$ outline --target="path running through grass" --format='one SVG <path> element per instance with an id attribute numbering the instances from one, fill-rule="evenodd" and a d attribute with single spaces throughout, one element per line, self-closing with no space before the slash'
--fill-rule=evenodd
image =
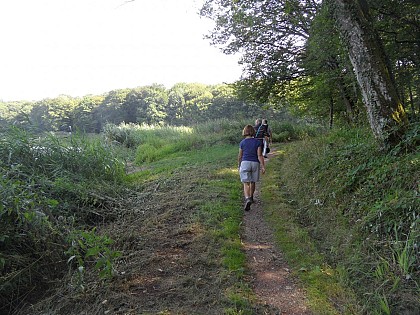
<path id="1" fill-rule="evenodd" d="M 252 205 L 251 210 L 244 214 L 243 244 L 247 259 L 247 263 L 250 274 L 249 282 L 261 304 L 265 305 L 267 310 L 272 314 L 302 315 L 311 314 L 308 308 L 305 293 L 299 286 L 281 252 L 277 249 L 275 245 L 273 232 L 266 222 L 263 211 L 264 201 L 260 199 L 260 190 L 264 188 L 264 176 L 256 188 L 256 202 Z M 268 157 L 272 157 L 271 153 Z"/>

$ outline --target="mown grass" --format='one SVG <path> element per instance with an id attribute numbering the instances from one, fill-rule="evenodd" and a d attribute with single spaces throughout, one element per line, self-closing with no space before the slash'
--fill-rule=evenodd
<path id="1" fill-rule="evenodd" d="M 301 277 L 308 287 L 310 295 L 325 292 L 325 296 L 317 304 L 326 298 L 344 307 L 343 312 L 350 314 L 400 314 L 415 314 L 419 308 L 419 259 L 417 248 L 419 241 L 419 217 L 418 180 L 420 172 L 418 151 L 405 151 L 402 146 L 389 153 L 380 151 L 368 130 L 356 129 L 352 130 L 337 130 L 321 137 L 317 137 L 280 147 L 280 158 L 270 164 L 263 198 L 267 201 L 268 215 L 278 231 L 279 242 L 293 264 Z M 353 307 L 354 295 L 359 302 L 359 306 Z M 342 289 L 346 287 L 352 288 L 353 294 Z"/>
<path id="2" fill-rule="evenodd" d="M 238 148 L 229 143 L 241 139 L 241 129 L 222 133 L 233 135 L 235 139 L 227 140 L 219 135 L 202 134 L 187 128 L 153 127 L 135 126 L 127 138 L 141 139 L 134 149 L 137 163 L 145 170 L 126 176 L 124 158 L 134 157 L 127 150 L 127 146 L 121 146 L 108 138 L 104 141 L 96 137 L 92 139 L 73 134 L 70 138 L 61 138 L 51 134 L 41 138 L 13 127 L 2 135 L 0 146 L 1 164 L 1 204 L 0 261 L 1 281 L 0 286 L 2 311 L 7 310 L 12 313 L 14 308 L 25 303 L 24 297 L 28 296 L 28 292 L 37 292 L 37 288 L 44 288 L 51 279 L 63 277 L 67 270 L 74 270 L 76 282 L 68 285 L 78 286 L 83 290 L 83 274 L 89 266 L 98 268 L 99 275 L 112 276 L 112 261 L 119 256 L 112 249 L 112 240 L 100 234 L 101 228 L 93 229 L 117 218 L 119 209 L 124 207 L 125 194 L 130 194 L 130 186 L 168 180 L 176 169 L 182 168 L 184 173 L 194 175 L 195 169 L 207 170 L 209 174 L 236 164 L 235 157 Z M 228 220 L 223 219 L 219 226 L 208 227 L 214 234 L 222 233 L 224 237 L 214 236 L 228 242 L 220 246 L 226 254 L 223 260 L 228 270 L 238 269 L 235 261 L 240 255 L 237 241 L 228 239 L 230 234 L 235 234 L 235 220 L 240 219 L 237 212 L 233 217 L 231 212 L 237 210 L 234 199 L 229 203 L 230 194 L 227 201 L 219 205 L 225 213 Z M 227 188 L 212 190 L 209 179 L 205 177 L 199 180 L 200 186 L 195 188 L 200 196 L 199 189 L 205 189 L 216 196 Z M 144 147 L 148 145 L 153 147 L 154 157 L 147 159 L 147 153 Z M 199 198 L 196 203 L 201 205 L 204 200 L 214 207 L 210 201 Z M 235 180 L 229 183 L 233 186 L 239 184 L 235 175 Z M 232 180 L 233 174 L 222 172 Z M 216 122 L 213 128 L 218 129 L 220 124 Z"/>
<path id="3" fill-rule="evenodd" d="M 186 152 L 175 152 L 171 155 L 166 155 L 162 160 L 141 164 L 145 167 L 152 169 L 156 180 L 170 178 L 171 174 L 179 172 L 177 170 L 182 169 L 186 176 L 190 176 L 192 180 L 197 181 L 197 173 L 205 169 L 206 176 L 199 178 L 195 190 L 196 195 L 204 191 L 206 198 L 195 200 L 195 205 L 199 210 L 192 220 L 201 225 L 212 240 L 217 244 L 218 255 L 226 277 L 235 280 L 226 282 L 227 286 L 225 294 L 226 314 L 252 314 L 253 306 L 249 298 L 251 290 L 242 282 L 245 270 L 245 257 L 240 238 L 240 229 L 242 218 L 241 196 L 242 191 L 237 172 L 236 165 L 237 146 L 232 144 L 225 144 L 221 143 L 196 150 L 190 150 Z M 132 184 L 147 183 L 151 178 L 147 169 L 129 176 L 129 180 Z M 146 172 L 148 176 L 142 176 Z"/>
<path id="4" fill-rule="evenodd" d="M 170 154 L 157 152 L 160 159 L 141 163 L 142 169 L 138 172 L 128 175 L 127 180 L 132 185 L 150 185 L 150 181 L 171 180 L 172 175 L 181 173 L 195 183 L 194 191 L 189 192 L 194 200 L 189 200 L 190 205 L 199 209 L 188 219 L 201 228 L 211 241 L 214 254 L 220 260 L 215 264 L 220 264 L 220 272 L 225 285 L 219 289 L 224 290 L 224 300 L 216 303 L 223 304 L 226 314 L 253 314 L 253 306 L 250 298 L 251 292 L 247 285 L 242 282 L 245 270 L 245 257 L 240 238 L 240 230 L 243 212 L 241 207 L 242 191 L 236 167 L 237 144 L 227 144 L 223 141 L 219 141 L 213 145 L 207 145 L 196 150 L 196 143 L 192 143 L 190 148 L 185 151 L 174 151 Z M 200 136 L 206 142 L 210 141 L 206 131 L 205 134 Z M 165 144 L 155 149 L 165 151 Z M 235 131 L 240 137 L 241 129 Z M 180 135 L 180 142 L 184 135 Z M 149 138 L 152 142 L 154 137 Z"/>
<path id="5" fill-rule="evenodd" d="M 132 184 L 148 185 L 151 180 L 157 181 L 169 178 L 181 169 L 193 180 L 197 180 L 196 176 L 198 170 L 206 169 L 207 176 L 199 180 L 199 185 L 196 186 L 196 193 L 205 191 L 208 197 L 203 200 L 196 200 L 195 206 L 200 208 L 194 220 L 205 227 L 204 228 L 217 245 L 220 257 L 226 276 L 234 281 L 227 281 L 227 288 L 225 288 L 226 307 L 224 313 L 229 314 L 256 314 L 255 298 L 244 279 L 246 268 L 246 260 L 240 237 L 240 232 L 243 212 L 241 207 L 242 189 L 236 167 L 237 145 L 242 138 L 241 132 L 245 122 L 234 123 L 223 120 L 194 127 L 189 133 L 181 132 L 176 140 L 159 136 L 162 127 L 157 127 L 155 136 L 151 129 L 138 131 L 143 142 L 139 145 L 136 151 L 136 163 L 141 167 L 141 171 L 128 175 L 127 180 Z M 140 134 L 147 133 L 147 137 Z"/>

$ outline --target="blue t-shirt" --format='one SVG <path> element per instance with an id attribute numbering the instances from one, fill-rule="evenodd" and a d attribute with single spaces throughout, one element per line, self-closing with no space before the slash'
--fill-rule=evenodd
<path id="1" fill-rule="evenodd" d="M 258 147 L 262 146 L 262 141 L 254 138 L 244 138 L 240 143 L 240 149 L 242 149 L 243 153 L 242 157 L 242 161 L 250 161 L 259 162 L 258 157 Z"/>

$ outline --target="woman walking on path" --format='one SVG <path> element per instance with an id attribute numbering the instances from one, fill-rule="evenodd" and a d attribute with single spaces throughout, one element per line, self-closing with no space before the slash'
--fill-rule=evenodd
<path id="1" fill-rule="evenodd" d="M 259 180 L 260 168 L 263 174 L 265 173 L 265 167 L 264 158 L 262 154 L 262 145 L 261 141 L 255 138 L 255 128 L 251 125 L 246 125 L 242 131 L 242 135 L 244 138 L 240 143 L 239 148 L 238 163 L 240 179 L 243 184 L 245 201 L 244 211 L 249 211 L 252 203 L 255 190 L 255 185 Z"/>

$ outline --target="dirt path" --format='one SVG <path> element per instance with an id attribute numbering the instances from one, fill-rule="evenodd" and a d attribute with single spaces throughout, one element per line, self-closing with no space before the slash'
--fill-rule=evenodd
<path id="1" fill-rule="evenodd" d="M 299 287 L 281 253 L 274 245 L 274 236 L 272 231 L 264 219 L 263 210 L 263 202 L 260 198 L 261 181 L 257 186 L 255 198 L 256 202 L 252 205 L 251 210 L 245 213 L 244 218 L 243 243 L 247 258 L 247 263 L 251 275 L 249 280 L 256 296 L 259 300 L 260 304 L 264 305 L 267 310 L 267 314 L 278 314 L 297 315 L 312 314 L 306 305 L 305 292 Z"/>

